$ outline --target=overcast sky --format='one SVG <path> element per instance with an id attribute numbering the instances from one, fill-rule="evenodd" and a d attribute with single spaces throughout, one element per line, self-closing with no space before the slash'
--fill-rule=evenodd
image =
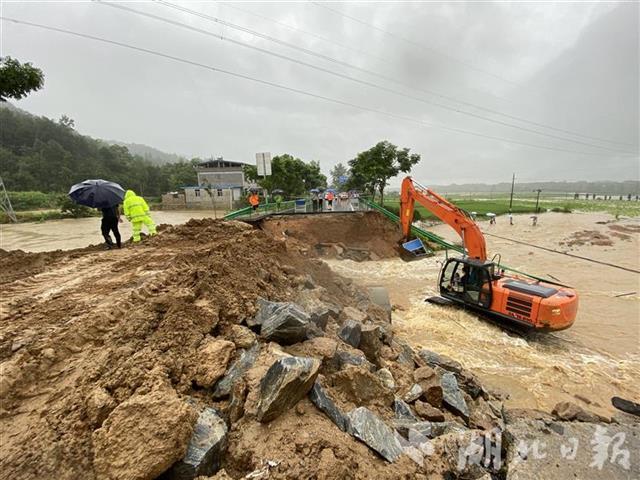
<path id="1" fill-rule="evenodd" d="M 156 2 L 127 2 L 122 5 L 211 32 L 211 36 L 94 2 L 2 2 L 2 15 L 110 39 L 363 107 L 339 104 L 116 46 L 2 21 L 1 54 L 32 62 L 44 71 L 46 80 L 44 89 L 15 104 L 24 110 L 53 118 L 66 114 L 75 120 L 78 132 L 96 137 L 144 144 L 188 156 L 217 156 L 253 163 L 255 152 L 291 153 L 305 160 L 319 160 L 324 171 L 385 139 L 423 155 L 412 175 L 426 184 L 509 181 L 513 171 L 521 181 L 572 180 L 623 180 L 640 178 L 638 155 L 639 11 L 638 3 L 461 3 L 455 2 L 331 3 L 324 7 L 311 2 L 267 3 L 173 2 L 181 6 L 319 54 L 325 59 Z M 228 38 L 374 84 L 382 88 L 364 85 L 238 45 Z M 480 136 L 444 129 L 440 126 L 485 135 Z M 458 111 L 494 119 L 490 122 Z M 504 123 L 543 133 L 519 130 Z M 535 148 L 522 143 L 558 150 Z"/>

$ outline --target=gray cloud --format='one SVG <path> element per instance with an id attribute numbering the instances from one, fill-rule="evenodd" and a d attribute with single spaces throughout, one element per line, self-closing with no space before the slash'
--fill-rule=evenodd
<path id="1" fill-rule="evenodd" d="M 171 152 L 201 156 L 216 155 L 251 162 L 255 151 L 285 152 L 320 161 L 324 171 L 384 138 L 410 148 L 424 156 L 414 175 L 426 183 L 504 181 L 515 171 L 520 178 L 532 180 L 638 179 L 638 159 L 516 130 L 366 87 L 206 36 L 94 3 L 5 3 L 1 4 L 4 15 L 122 41 L 319 94 L 429 122 L 569 150 L 603 152 L 596 156 L 542 150 L 450 132 L 326 102 L 112 46 L 2 22 L 2 54 L 33 62 L 46 72 L 45 89 L 16 104 L 31 112 L 56 118 L 65 113 L 75 119 L 79 131 L 94 136 L 148 144 Z M 594 136 L 638 145 L 638 4 L 383 3 L 361 4 L 329 4 L 334 8 L 426 47 L 420 48 L 309 3 L 246 3 L 234 5 L 327 37 L 371 55 L 351 51 L 218 3 L 186 2 L 180 5 L 251 28 L 398 80 L 417 89 L 431 90 L 510 114 Z M 130 6 L 299 59 L 429 99 L 455 104 L 263 40 L 154 3 L 125 3 Z M 481 115 L 487 112 L 463 107 Z"/>

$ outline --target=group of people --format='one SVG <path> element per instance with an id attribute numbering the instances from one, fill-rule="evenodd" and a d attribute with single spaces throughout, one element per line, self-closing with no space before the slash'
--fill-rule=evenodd
<path id="1" fill-rule="evenodd" d="M 334 202 L 337 198 L 335 193 L 331 190 L 327 190 L 326 192 L 315 191 L 311 191 L 312 212 L 324 211 L 325 205 L 325 201 L 327 210 L 332 211 Z M 251 190 L 247 200 L 254 212 L 259 208 L 260 202 L 260 198 L 259 193 L 255 190 Z M 273 195 L 273 200 L 276 205 L 276 210 L 280 210 L 281 205 L 283 201 L 283 197 L 281 193 L 277 193 Z"/>
<path id="2" fill-rule="evenodd" d="M 127 190 L 122 204 L 122 211 L 127 220 L 131 222 L 133 233 L 133 242 L 137 243 L 141 241 L 141 233 L 143 225 L 146 226 L 149 235 L 152 236 L 157 233 L 156 226 L 149 213 L 150 209 L 143 197 L 137 195 L 131 190 Z M 119 231 L 119 223 L 122 223 L 119 204 L 106 208 L 102 208 L 101 232 L 105 241 L 107 249 L 118 248 L 122 247 L 121 235 Z M 115 239 L 115 244 L 111 237 L 112 232 Z"/>
<path id="3" fill-rule="evenodd" d="M 335 192 L 329 190 L 325 192 L 313 191 L 311 192 L 312 210 L 313 212 L 324 211 L 324 202 L 326 201 L 327 210 L 333 210 L 333 203 L 335 199 Z"/>

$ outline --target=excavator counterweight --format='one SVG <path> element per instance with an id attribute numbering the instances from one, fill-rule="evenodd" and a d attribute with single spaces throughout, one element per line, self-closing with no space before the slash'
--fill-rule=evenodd
<path id="1" fill-rule="evenodd" d="M 577 314 L 578 298 L 577 292 L 570 287 L 531 280 L 523 277 L 507 275 L 496 263 L 487 261 L 486 243 L 481 230 L 469 214 L 431 190 L 417 183 L 409 176 L 402 181 L 400 216 L 400 222 L 405 242 L 409 240 L 414 213 L 415 202 L 417 202 L 455 230 L 461 238 L 465 254 L 460 258 L 449 258 L 444 264 L 439 277 L 440 296 L 450 302 L 467 307 L 494 318 L 516 324 L 522 327 L 545 331 L 553 331 L 569 328 L 574 322 Z"/>

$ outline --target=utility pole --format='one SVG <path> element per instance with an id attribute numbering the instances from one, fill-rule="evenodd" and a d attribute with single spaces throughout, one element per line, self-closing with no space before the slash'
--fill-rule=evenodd
<path id="1" fill-rule="evenodd" d="M 512 210 L 512 206 L 514 189 L 515 177 L 515 173 L 513 173 L 512 180 L 511 190 L 510 199 L 509 212 L 513 211 Z"/>
<path id="2" fill-rule="evenodd" d="M 5 212 L 7 216 L 11 219 L 12 222 L 17 223 L 17 219 L 4 184 L 1 176 L 0 178 L 0 209 Z"/>
<path id="3" fill-rule="evenodd" d="M 538 209 L 540 194 L 542 190 L 540 189 L 536 189 L 538 190 L 533 190 L 533 192 L 537 192 L 537 197 L 536 202 L 535 213 L 538 214 L 539 212 L 539 207 Z"/>

